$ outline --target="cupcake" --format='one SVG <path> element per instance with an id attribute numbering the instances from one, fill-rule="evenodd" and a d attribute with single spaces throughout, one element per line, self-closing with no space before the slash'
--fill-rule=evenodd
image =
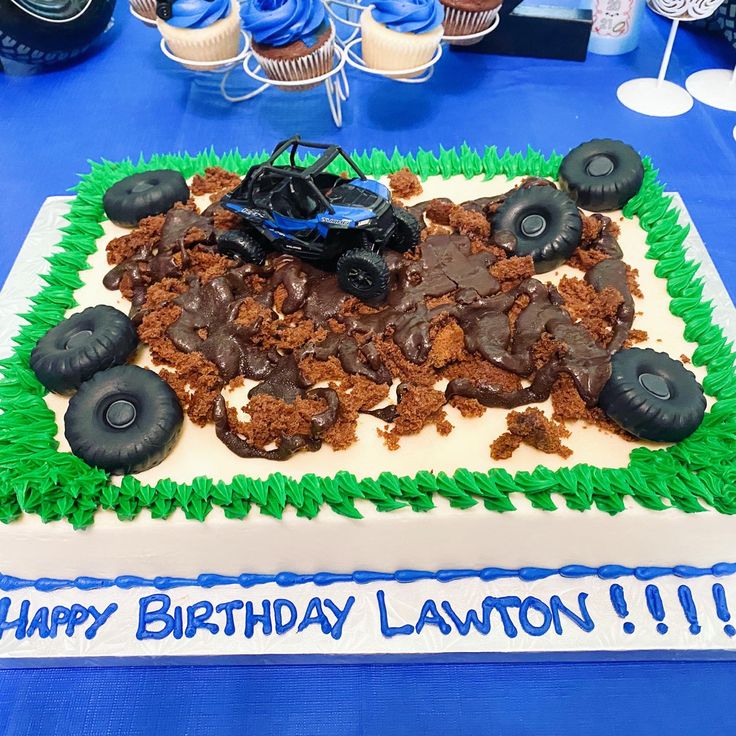
<path id="1" fill-rule="evenodd" d="M 446 36 L 462 36 L 475 34 L 487 29 L 492 25 L 501 5 L 501 0 L 441 0 L 445 10 L 444 28 Z M 475 43 L 481 39 L 476 39 L 467 41 L 453 42 L 457 45 L 469 45 Z"/>
<path id="2" fill-rule="evenodd" d="M 328 73 L 334 66 L 334 28 L 327 18 L 321 0 L 246 0 L 242 10 L 242 19 L 245 30 L 251 34 L 253 54 L 267 77 L 276 81 L 294 81 L 311 79 Z M 300 85 L 283 89 L 298 90 L 307 89 L 315 85 Z"/>
<path id="3" fill-rule="evenodd" d="M 156 21 L 156 0 L 130 0 L 129 4 L 132 12 L 138 17 L 148 24 L 154 24 Z"/>
<path id="4" fill-rule="evenodd" d="M 237 0 L 175 0 L 171 7 L 171 17 L 165 20 L 158 16 L 157 26 L 172 53 L 181 59 L 203 62 L 220 62 L 237 56 L 241 46 L 239 5 Z"/>
<path id="5" fill-rule="evenodd" d="M 443 8 L 438 0 L 376 0 L 375 4 L 362 12 L 361 17 L 362 51 L 363 61 L 368 67 L 379 70 L 390 71 L 415 68 L 423 65 L 430 61 L 436 52 L 443 35 Z M 423 72 L 417 72 L 413 74 L 401 75 L 407 77 L 417 76 Z"/>

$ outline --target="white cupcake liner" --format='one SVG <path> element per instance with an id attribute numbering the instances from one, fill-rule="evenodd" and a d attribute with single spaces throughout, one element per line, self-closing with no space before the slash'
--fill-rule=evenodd
<path id="1" fill-rule="evenodd" d="M 202 62 L 209 61 L 216 62 L 233 58 L 239 54 L 241 43 L 240 18 L 239 7 L 237 0 L 233 0 L 229 15 L 204 28 L 194 29 L 175 27 L 158 18 L 157 26 L 172 53 L 181 59 Z M 198 67 L 186 67 L 197 71 Z"/>
<path id="2" fill-rule="evenodd" d="M 468 11 L 444 5 L 445 12 L 444 27 L 446 36 L 464 36 L 478 33 L 490 27 L 498 14 L 501 6 L 483 11 Z M 453 45 L 471 45 L 480 41 L 481 38 L 458 41 L 448 41 Z"/>
<path id="3" fill-rule="evenodd" d="M 260 65 L 266 77 L 275 81 L 283 81 L 287 82 L 312 79 L 328 73 L 334 67 L 334 51 L 335 29 L 331 23 L 330 34 L 326 42 L 304 56 L 290 59 L 276 59 L 261 55 L 255 48 L 252 49 L 253 55 Z M 317 86 L 320 82 L 280 88 L 286 91 L 303 91 Z"/>
<path id="4" fill-rule="evenodd" d="M 370 7 L 361 13 L 362 58 L 367 67 L 382 71 L 395 71 L 420 67 L 432 60 L 442 39 L 444 27 L 440 26 L 426 33 L 399 32 L 388 28 L 374 19 Z M 419 71 L 411 74 L 391 75 L 397 78 L 407 78 L 416 77 L 424 72 Z"/>
<path id="5" fill-rule="evenodd" d="M 156 21 L 156 0 L 129 0 L 130 8 L 138 15 L 150 21 Z"/>

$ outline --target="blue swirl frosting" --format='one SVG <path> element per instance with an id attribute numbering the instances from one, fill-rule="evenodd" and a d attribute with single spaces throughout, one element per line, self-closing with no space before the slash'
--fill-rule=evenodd
<path id="1" fill-rule="evenodd" d="M 268 46 L 281 47 L 297 41 L 303 41 L 308 48 L 314 46 L 319 36 L 326 27 L 325 10 L 321 0 L 246 0 L 241 8 L 241 15 L 244 27 L 249 32 L 256 43 Z"/>
<path id="2" fill-rule="evenodd" d="M 438 0 L 375 0 L 372 16 L 378 22 L 393 30 L 400 32 L 423 33 L 431 31 L 442 24 L 444 17 L 444 9 Z"/>
<path id="3" fill-rule="evenodd" d="M 224 18 L 229 14 L 231 6 L 231 0 L 176 0 L 172 5 L 172 17 L 166 22 L 170 25 L 181 28 L 199 29 L 207 27 Z"/>

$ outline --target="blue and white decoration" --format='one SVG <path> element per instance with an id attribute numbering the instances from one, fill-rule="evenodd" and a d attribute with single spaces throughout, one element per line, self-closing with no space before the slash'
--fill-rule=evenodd
<path id="1" fill-rule="evenodd" d="M 541 568 L 374 572 L 221 576 L 210 574 L 191 579 L 162 577 L 153 579 L 135 577 L 26 580 L 0 574 L 0 661 L 7 666 L 51 659 L 73 664 L 77 658 L 156 656 L 167 657 L 232 656 L 254 660 L 282 655 L 316 657 L 327 655 L 437 655 L 449 660 L 455 657 L 563 653 L 584 654 L 670 651 L 702 656 L 704 652 L 736 653 L 736 629 L 731 617 L 731 605 L 736 606 L 736 564 L 724 563 L 706 569 L 687 566 L 633 568 L 611 565 L 595 568 L 573 565 L 557 569 Z"/>

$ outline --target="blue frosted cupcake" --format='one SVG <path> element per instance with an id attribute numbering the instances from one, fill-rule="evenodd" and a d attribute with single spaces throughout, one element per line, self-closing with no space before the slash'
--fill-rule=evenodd
<path id="1" fill-rule="evenodd" d="M 439 0 L 375 0 L 374 5 L 366 9 L 361 16 L 362 56 L 366 66 L 379 70 L 390 71 L 414 68 L 424 65 L 432 59 L 442 39 L 444 12 Z"/>
<path id="2" fill-rule="evenodd" d="M 277 81 L 295 81 L 311 79 L 326 74 L 334 67 L 334 27 L 329 23 L 321 0 L 246 0 L 242 9 L 242 19 L 245 30 L 251 34 L 253 52 L 267 77 Z M 313 85 L 300 85 L 290 89 L 305 89 Z"/>
<path id="3" fill-rule="evenodd" d="M 238 0 L 175 0 L 172 5 L 172 15 L 168 20 L 157 17 L 157 26 L 172 52 L 182 59 L 201 62 L 208 61 L 217 62 L 232 58 L 238 54 L 240 46 L 240 10 Z"/>

